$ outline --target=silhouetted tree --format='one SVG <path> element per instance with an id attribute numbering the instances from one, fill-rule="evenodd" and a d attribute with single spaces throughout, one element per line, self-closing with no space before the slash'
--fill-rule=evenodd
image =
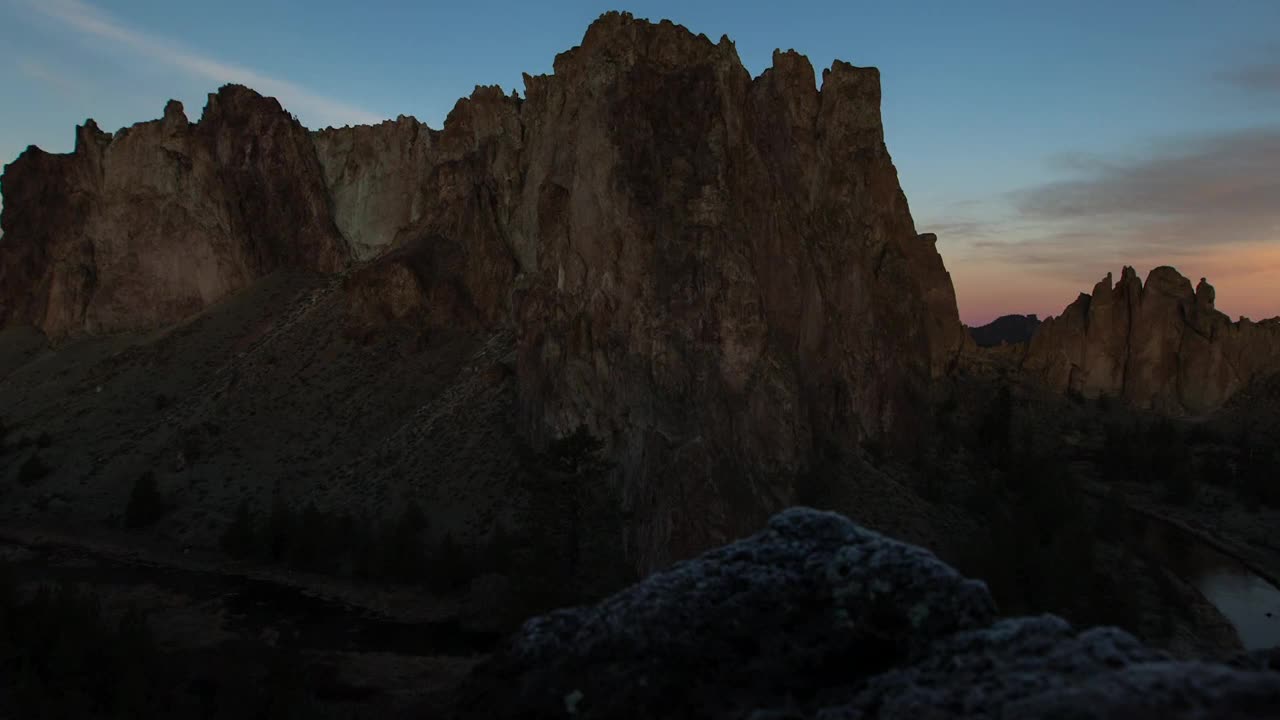
<path id="1" fill-rule="evenodd" d="M 275 561 L 287 559 L 291 541 L 296 531 L 297 522 L 293 510 L 285 501 L 278 489 L 274 495 L 271 508 L 266 527 L 266 546 L 269 558 Z"/>
<path id="2" fill-rule="evenodd" d="M 159 490 L 155 476 L 153 472 L 147 471 L 136 479 L 132 488 L 125 511 L 124 520 L 125 527 L 133 529 L 147 527 L 157 522 L 167 512 L 167 505 Z"/>
<path id="3" fill-rule="evenodd" d="M 220 543 L 223 551 L 232 557 L 240 559 L 246 558 L 255 553 L 259 541 L 257 530 L 248 499 L 242 499 L 238 505 L 232 520 L 224 532 Z"/>
<path id="4" fill-rule="evenodd" d="M 18 480 L 22 485 L 29 486 L 34 484 L 47 476 L 50 472 L 50 468 L 41 458 L 37 452 L 33 452 L 19 468 Z"/>
<path id="5" fill-rule="evenodd" d="M 983 415 L 979 423 L 977 433 L 978 447 L 993 466 L 999 468 L 1007 467 L 1012 447 L 1013 416 L 1014 404 L 1011 391 L 1007 385 L 1001 385 L 997 391 L 992 403 Z"/>

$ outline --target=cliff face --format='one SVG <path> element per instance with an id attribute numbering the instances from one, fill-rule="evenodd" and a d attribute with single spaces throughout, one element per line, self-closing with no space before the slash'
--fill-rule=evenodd
<path id="1" fill-rule="evenodd" d="M 399 231 L 421 220 L 426 201 L 424 181 L 435 161 L 433 136 L 437 134 L 413 118 L 402 116 L 375 126 L 360 126 L 321 130 L 312 135 L 333 203 L 334 218 L 340 230 L 349 241 L 356 259 L 365 260 L 395 244 Z"/>
<path id="2" fill-rule="evenodd" d="M 1047 319 L 1034 334 L 1023 366 L 1054 388 L 1093 397 L 1105 394 L 1123 398 L 1137 407 L 1175 414 L 1208 412 L 1218 408 L 1235 393 L 1257 377 L 1280 370 L 1280 320 L 1234 322 L 1214 308 L 1215 290 L 1204 279 L 1193 289 L 1190 281 L 1168 266 L 1153 269 L 1144 284 L 1128 266 L 1114 285 L 1110 274 L 1095 286 L 1092 295 L 1082 295 L 1058 317 Z"/>
<path id="3" fill-rule="evenodd" d="M 161 120 L 139 124 L 112 135 L 101 132 L 91 120 L 77 130 L 75 151 L 66 155 L 51 155 L 33 147 L 5 168 L 2 184 L 6 202 L 0 222 L 5 230 L 0 251 L 0 321 L 33 323 L 52 337 L 154 327 L 188 316 L 276 268 L 288 266 L 331 272 L 340 268 L 348 251 L 332 223 L 327 194 L 309 135 L 274 101 L 237 86 L 227 86 L 211 97 L 200 123 L 189 124 L 180 103 L 170 101 Z"/>
<path id="4" fill-rule="evenodd" d="M 793 53 L 776 53 L 773 66 L 753 81 L 726 38 L 714 44 L 668 23 L 655 26 L 612 15 L 591 27 L 581 47 L 557 57 L 553 76 L 526 79 L 522 184 L 511 211 L 512 245 L 528 280 L 514 298 L 524 425 L 531 428 L 569 428 L 581 420 L 613 442 L 626 470 L 622 477 L 626 505 L 638 514 L 637 546 L 671 553 L 644 561 L 651 567 L 744 532 L 789 499 L 790 480 L 825 442 L 840 445 L 870 433 L 906 427 L 922 409 L 913 394 L 927 381 L 934 358 L 922 267 L 911 263 L 933 248 L 922 248 L 883 141 L 878 72 L 838 63 L 824 74 L 820 93 L 808 61 Z"/>
<path id="5" fill-rule="evenodd" d="M 76 153 L 60 158 L 31 150 L 6 170 L 2 292 L 6 321 L 30 320 L 52 335 L 154 326 L 190 313 L 279 266 L 335 271 L 349 259 L 362 260 L 344 279 L 350 321 L 371 333 L 391 322 L 507 333 L 514 338 L 517 431 L 536 444 L 584 423 L 610 446 L 621 501 L 635 519 L 629 541 L 640 566 L 652 567 L 742 534 L 790 500 L 791 480 L 825 446 L 845 447 L 869 434 L 910 429 L 923 411 L 927 382 L 946 371 L 965 341 L 950 280 L 930 236 L 918 236 L 883 139 L 878 71 L 837 62 L 823 73 L 819 91 L 810 62 L 794 52 L 775 53 L 772 67 L 753 80 L 726 37 L 717 44 L 668 22 L 654 24 L 614 12 L 593 23 L 580 46 L 556 57 L 553 75 L 525 78 L 527 98 L 484 87 L 457 104 L 438 133 L 411 119 L 307 134 L 273 102 L 241 89 L 223 89 L 194 127 L 175 112 L 111 138 L 90 131 Z"/>

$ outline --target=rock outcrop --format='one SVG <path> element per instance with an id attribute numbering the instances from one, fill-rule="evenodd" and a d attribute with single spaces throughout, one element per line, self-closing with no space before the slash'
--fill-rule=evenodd
<path id="1" fill-rule="evenodd" d="M 1028 343 L 1041 323 L 1036 313 L 1027 315 L 1008 315 L 1002 316 L 985 325 L 969 328 L 970 335 L 979 347 L 996 347 L 1002 345 L 1014 345 Z"/>
<path id="2" fill-rule="evenodd" d="M 1024 368 L 1056 390 L 1094 397 L 1105 395 L 1121 398 L 1140 408 L 1175 414 L 1200 414 L 1220 408 L 1233 394 L 1258 378 L 1280 371 L 1280 319 L 1234 322 L 1214 308 L 1215 290 L 1203 278 L 1194 289 L 1189 280 L 1170 267 L 1154 268 L 1143 283 L 1131 267 L 1125 267 L 1117 284 L 1110 274 L 1096 285 L 1091 295 L 1081 294 L 1059 317 L 1046 319 L 1035 334 L 1023 362 Z"/>
<path id="3" fill-rule="evenodd" d="M 964 578 L 925 551 L 869 532 L 834 514 L 794 508 L 775 517 L 763 532 L 659 573 L 595 606 L 563 610 L 529 621 L 505 648 L 474 671 L 458 700 L 459 718 L 581 718 L 585 720 L 670 717 L 727 718 L 1135 718 L 1280 718 L 1280 674 L 1268 669 L 1267 657 L 1243 658 L 1234 666 L 1175 660 L 1115 628 L 1076 629 L 1054 616 L 1000 619 L 984 584 Z"/>
<path id="4" fill-rule="evenodd" d="M 400 232 L 421 220 L 429 199 L 426 195 L 426 179 L 436 161 L 433 152 L 435 132 L 414 118 L 403 116 L 377 125 L 324 129 L 313 134 L 316 150 L 333 203 L 334 219 L 350 244 L 356 260 L 368 259 L 395 245 Z"/>
<path id="5" fill-rule="evenodd" d="M 333 272 L 341 268 L 349 252 L 333 222 L 327 190 L 309 133 L 274 101 L 240 86 L 228 86 L 211 95 L 200 122 L 189 123 L 179 102 L 170 101 L 162 119 L 133 126 L 109 136 L 91 120 L 77 129 L 75 150 L 67 155 L 52 155 L 32 147 L 6 168 L 1 183 L 5 199 L 0 246 L 0 323 L 32 323 L 52 337 L 157 327 L 186 317 L 281 266 Z"/>
<path id="6" fill-rule="evenodd" d="M 241 89 L 225 88 L 194 127 L 177 117 L 138 126 L 112 139 L 91 132 L 73 155 L 58 157 L 31 150 L 7 169 L 0 291 L 7 321 L 30 321 L 52 335 L 156 326 L 193 311 L 282 264 L 329 271 L 370 257 L 345 277 L 351 320 L 366 334 L 389 322 L 514 336 L 517 431 L 536 446 L 583 424 L 608 444 L 621 503 L 632 518 L 628 544 L 640 568 L 653 568 L 744 534 L 791 500 L 793 479 L 811 464 L 819 448 L 847 447 L 872 434 L 908 441 L 925 411 L 929 380 L 946 372 L 966 341 L 949 276 L 930 236 L 918 236 L 883 138 L 878 71 L 836 61 L 817 85 L 810 61 L 795 52 L 775 52 L 772 68 L 752 79 L 727 37 L 715 42 L 666 21 L 657 24 L 610 12 L 590 26 L 580 46 L 556 57 L 553 75 L 525 77 L 526 98 L 484 86 L 457 103 L 439 132 L 411 119 L 307 134 L 273 102 Z"/>

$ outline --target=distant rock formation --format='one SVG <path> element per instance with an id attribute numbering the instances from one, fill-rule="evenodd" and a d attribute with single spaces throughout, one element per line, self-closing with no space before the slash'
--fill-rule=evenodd
<path id="1" fill-rule="evenodd" d="M 967 339 L 957 315 L 953 287 L 931 236 L 918 236 L 883 138 L 878 70 L 834 62 L 818 90 L 810 61 L 795 52 L 775 52 L 771 69 L 752 79 L 727 37 L 716 43 L 669 22 L 653 23 L 610 12 L 590 26 L 580 46 L 556 57 L 552 76 L 525 77 L 526 98 L 483 87 L 457 103 L 439 132 L 410 119 L 308 134 L 274 102 L 241 87 L 223 87 L 194 126 L 179 111 L 108 137 L 87 126 L 74 153 L 56 157 L 31 148 L 5 170 L 0 295 L 4 323 L 32 323 L 52 337 L 154 327 L 180 319 L 280 266 L 332 272 L 352 264 L 344 282 L 352 323 L 369 333 L 390 322 L 513 335 L 517 431 L 536 445 L 585 423 L 617 459 L 620 494 L 633 520 L 631 550 L 641 568 L 655 567 L 748 532 L 791 498 L 793 480 L 823 447 L 847 447 L 872 434 L 908 441 L 925 409 L 929 380 L 947 373 Z"/>
<path id="2" fill-rule="evenodd" d="M 1132 267 L 1124 267 L 1120 281 L 1113 285 L 1111 273 L 1096 285 L 1091 295 L 1081 294 L 1059 317 L 1046 319 L 1032 339 L 1022 366 L 1054 389 L 1090 397 L 1105 395 L 1122 398 L 1136 407 L 1174 414 L 1210 412 L 1255 379 L 1280 370 L 1280 319 L 1234 322 L 1214 308 L 1215 290 L 1203 278 L 1193 290 L 1191 282 L 1171 267 L 1155 267 L 1142 284 Z"/>
<path id="3" fill-rule="evenodd" d="M 1006 315 L 998 318 L 986 325 L 969 328 L 969 333 L 979 347 L 993 347 L 1005 344 L 1028 343 L 1041 323 L 1036 313 L 1028 315 Z"/>
<path id="4" fill-rule="evenodd" d="M 922 549 L 884 538 L 834 514 L 794 508 L 775 517 L 763 532 L 651 577 L 593 607 L 560 610 L 528 622 L 506 648 L 477 668 L 459 697 L 459 718 L 580 718 L 590 720 L 672 717 L 725 718 L 1201 718 L 1280 718 L 1280 675 L 1263 655 L 1242 658 L 1235 666 L 1175 660 L 1116 628 L 1076 629 L 1054 616 L 999 619 L 985 584 L 964 578 Z"/>

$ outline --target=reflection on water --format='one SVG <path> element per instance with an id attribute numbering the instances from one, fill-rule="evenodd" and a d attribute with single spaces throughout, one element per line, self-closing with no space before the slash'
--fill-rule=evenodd
<path id="1" fill-rule="evenodd" d="M 1147 518 L 1134 512 L 1134 529 L 1143 547 L 1176 574 L 1192 583 L 1234 626 L 1245 648 L 1251 650 L 1280 646 L 1280 590 L 1252 572 L 1240 562 L 1219 552 L 1189 533 L 1171 524 Z"/>
<path id="2" fill-rule="evenodd" d="M 1280 592 L 1273 586 L 1255 575 L 1224 572 L 1214 572 L 1196 579 L 1196 585 L 1201 591 L 1235 626 L 1246 649 L 1258 649 L 1280 646 Z"/>

